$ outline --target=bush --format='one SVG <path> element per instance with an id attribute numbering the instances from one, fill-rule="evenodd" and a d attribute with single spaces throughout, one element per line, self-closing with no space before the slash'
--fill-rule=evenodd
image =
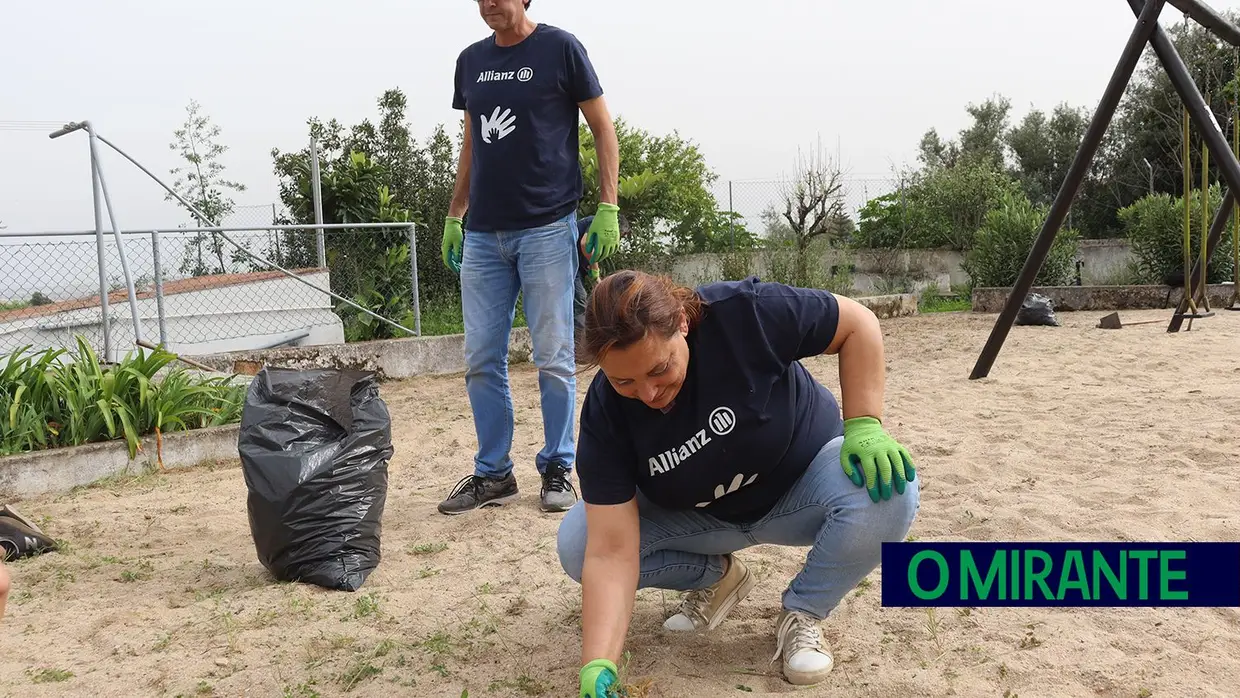
<path id="1" fill-rule="evenodd" d="M 1174 198 L 1165 192 L 1146 196 L 1120 210 L 1118 216 L 1136 260 L 1137 270 L 1143 283 L 1162 284 L 1167 277 L 1184 269 L 1184 250 L 1183 231 L 1184 201 L 1182 197 Z M 1225 230 L 1209 262 L 1207 277 L 1209 284 L 1232 280 L 1233 262 L 1231 251 L 1232 230 L 1230 224 Z M 1201 191 L 1196 189 L 1189 201 L 1191 266 L 1200 258 L 1203 238 L 1202 230 Z M 1211 219 L 1222 203 L 1222 191 L 1218 185 L 1210 187 L 1210 207 Z"/>
<path id="2" fill-rule="evenodd" d="M 898 191 L 871 199 L 860 211 L 858 229 L 850 238 L 851 246 L 858 248 L 941 248 L 963 250 L 971 246 L 973 235 L 988 215 L 1006 196 L 1021 194 L 1020 184 L 1006 173 L 980 163 L 965 162 L 949 168 L 940 168 L 917 174 L 913 182 Z"/>
<path id="3" fill-rule="evenodd" d="M 157 374 L 175 359 L 165 351 L 131 353 L 115 366 L 102 366 L 92 349 L 79 336 L 75 353 L 62 360 L 66 352 L 60 348 L 29 354 L 27 346 L 10 355 L 0 367 L 0 454 L 4 455 L 118 439 L 125 439 L 131 459 L 135 457 L 142 436 L 239 422 L 246 387 L 230 383 L 228 378 L 202 378 L 180 367 L 170 369 L 157 381 Z"/>
<path id="4" fill-rule="evenodd" d="M 1023 193 L 1006 192 L 1000 199 L 999 205 L 987 213 L 981 226 L 974 236 L 973 245 L 966 254 L 962 267 L 970 276 L 973 287 L 1008 287 L 1015 283 L 1047 216 L 1048 207 L 1033 205 Z M 1034 282 L 1038 286 L 1069 285 L 1074 279 L 1074 261 L 1078 250 L 1079 232 L 1068 228 L 1061 228 Z"/>

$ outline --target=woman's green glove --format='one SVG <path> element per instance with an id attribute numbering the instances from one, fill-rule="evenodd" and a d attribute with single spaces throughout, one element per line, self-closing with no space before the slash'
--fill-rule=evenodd
<path id="1" fill-rule="evenodd" d="M 618 670 L 615 664 L 609 660 L 603 659 L 597 659 L 585 665 L 580 671 L 580 691 L 579 698 L 613 698 L 617 696 L 616 685 Z"/>
<path id="2" fill-rule="evenodd" d="M 865 486 L 874 502 L 891 499 L 893 484 L 896 492 L 903 495 L 907 483 L 915 480 L 915 470 L 910 453 L 884 430 L 879 420 L 873 417 L 856 417 L 844 421 L 844 441 L 841 451 L 841 464 L 845 472 L 856 486 Z"/>

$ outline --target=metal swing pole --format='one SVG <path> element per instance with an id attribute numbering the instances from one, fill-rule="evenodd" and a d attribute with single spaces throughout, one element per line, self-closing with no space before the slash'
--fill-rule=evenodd
<path id="1" fill-rule="evenodd" d="M 1099 102 L 1063 183 L 1051 206 L 1046 219 L 969 378 L 983 378 L 987 376 L 1013 324 L 1022 304 L 1046 258 L 1098 149 L 1126 88 L 1139 62 L 1143 50 L 1158 27 L 1157 19 L 1164 6 L 1164 0 L 1149 0 L 1141 10 L 1110 79 Z"/>

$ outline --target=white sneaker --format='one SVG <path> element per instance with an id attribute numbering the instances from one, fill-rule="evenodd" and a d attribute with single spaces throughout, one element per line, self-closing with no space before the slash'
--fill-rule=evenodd
<path id="1" fill-rule="evenodd" d="M 813 685 L 823 680 L 833 667 L 833 657 L 825 646 L 818 621 L 799 612 L 785 610 L 780 616 L 777 627 L 777 647 L 772 662 L 783 656 L 783 672 L 787 680 L 794 685 Z"/>
<path id="2" fill-rule="evenodd" d="M 714 629 L 721 623 L 733 607 L 749 593 L 756 581 L 749 569 L 733 556 L 729 555 L 730 566 L 728 571 L 721 580 L 711 587 L 692 591 L 686 594 L 677 613 L 666 620 L 663 627 L 667 630 L 682 632 L 696 632 Z"/>

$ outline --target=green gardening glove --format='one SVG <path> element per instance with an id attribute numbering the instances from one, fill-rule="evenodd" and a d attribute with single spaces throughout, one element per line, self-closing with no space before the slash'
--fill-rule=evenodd
<path id="1" fill-rule="evenodd" d="M 595 265 L 613 254 L 618 250 L 620 235 L 618 215 L 620 210 L 617 205 L 601 202 L 586 234 L 587 238 L 586 251 L 588 261 Z"/>
<path id="2" fill-rule="evenodd" d="M 891 499 L 893 483 L 896 492 L 903 495 L 907 483 L 915 479 L 914 465 L 908 450 L 893 439 L 883 428 L 879 419 L 867 416 L 848 419 L 844 421 L 844 441 L 841 451 L 841 464 L 845 472 L 855 485 L 866 487 L 873 502 Z"/>
<path id="3" fill-rule="evenodd" d="M 583 666 L 580 673 L 580 689 L 579 698 L 616 698 L 618 687 L 616 686 L 618 670 L 614 663 L 605 659 L 597 659 Z"/>
<path id="4" fill-rule="evenodd" d="M 441 256 L 446 266 L 455 273 L 460 273 L 463 250 L 463 238 L 462 219 L 458 217 L 448 216 L 445 221 L 441 250 Z"/>

